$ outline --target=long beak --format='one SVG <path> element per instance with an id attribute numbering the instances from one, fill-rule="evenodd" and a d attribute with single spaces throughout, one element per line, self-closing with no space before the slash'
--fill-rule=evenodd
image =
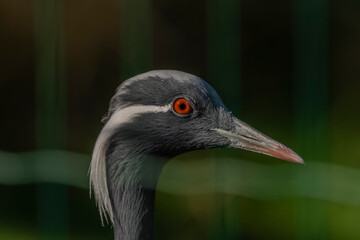
<path id="1" fill-rule="evenodd" d="M 271 138 L 238 119 L 233 116 L 233 120 L 235 127 L 235 129 L 231 131 L 228 131 L 220 129 L 215 129 L 219 134 L 224 136 L 228 138 L 231 142 L 231 147 L 243 149 L 271 156 L 280 159 L 291 162 L 303 164 L 304 162 L 302 158 L 297 154 L 289 148 Z"/>

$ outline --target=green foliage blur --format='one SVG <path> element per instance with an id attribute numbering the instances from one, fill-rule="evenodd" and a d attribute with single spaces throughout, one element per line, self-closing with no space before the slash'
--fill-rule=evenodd
<path id="1" fill-rule="evenodd" d="M 0 239 L 112 239 L 112 227 L 102 226 L 94 200 L 89 198 L 87 171 L 93 146 L 102 126 L 100 121 L 117 86 L 127 78 L 152 69 L 175 69 L 198 75 L 212 84 L 229 108 L 241 119 L 291 148 L 304 158 L 306 164 L 302 166 L 239 150 L 219 149 L 193 152 L 176 157 L 165 166 L 159 181 L 155 207 L 155 233 L 158 239 L 360 239 L 359 217 L 360 213 L 360 76 L 360 1 L 320 0 L 254 0 L 165 1 L 113 0 L 96 1 L 26 0 L 2 0 L 0 5 L 0 104 L 2 111 L 0 122 Z"/>

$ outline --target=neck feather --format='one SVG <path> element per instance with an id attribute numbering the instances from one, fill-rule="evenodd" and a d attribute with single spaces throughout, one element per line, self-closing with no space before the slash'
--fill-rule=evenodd
<path id="1" fill-rule="evenodd" d="M 153 239 L 154 212 L 155 190 L 163 165 L 167 160 L 155 158 L 150 155 L 136 155 L 122 154 L 114 151 L 107 159 L 106 163 L 107 179 L 107 184 L 109 191 L 113 213 L 115 240 L 122 240 Z"/>

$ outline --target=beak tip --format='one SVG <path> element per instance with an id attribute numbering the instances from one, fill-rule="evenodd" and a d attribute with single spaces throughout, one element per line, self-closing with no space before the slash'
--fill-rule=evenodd
<path id="1" fill-rule="evenodd" d="M 296 153 L 297 156 L 288 160 L 288 161 L 300 164 L 305 164 L 304 160 L 298 155 Z"/>
<path id="2" fill-rule="evenodd" d="M 282 145 L 279 146 L 281 147 L 279 147 L 273 152 L 273 156 L 280 159 L 291 162 L 301 164 L 305 164 L 304 160 L 296 153 L 292 150 L 289 148 Z"/>

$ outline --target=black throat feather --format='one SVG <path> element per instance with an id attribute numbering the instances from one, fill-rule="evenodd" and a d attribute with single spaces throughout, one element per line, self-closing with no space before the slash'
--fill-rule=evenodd
<path id="1" fill-rule="evenodd" d="M 107 153 L 106 165 L 107 183 L 110 198 L 113 211 L 114 221 L 114 232 L 115 240 L 153 239 L 154 213 L 155 191 L 158 179 L 162 168 L 169 158 L 161 158 L 148 154 L 132 152 L 127 151 L 125 146 L 123 146 L 117 142 L 116 144 L 110 144 Z"/>

